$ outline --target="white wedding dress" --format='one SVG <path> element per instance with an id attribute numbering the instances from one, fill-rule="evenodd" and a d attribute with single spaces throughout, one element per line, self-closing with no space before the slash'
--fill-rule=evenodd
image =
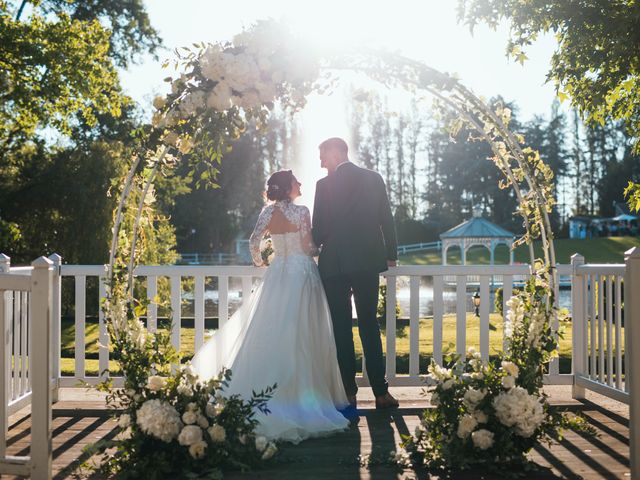
<path id="1" fill-rule="evenodd" d="M 340 376 L 329 309 L 317 267 L 312 257 L 315 249 L 310 234 L 310 217 L 308 208 L 285 201 L 266 206 L 262 211 L 250 240 L 251 255 L 257 265 L 262 264 L 260 245 L 275 211 L 283 215 L 293 231 L 271 235 L 275 256 L 266 271 L 262 283 L 233 315 L 194 356 L 191 363 L 201 378 L 212 378 L 224 367 L 231 369 L 232 377 L 227 393 L 249 398 L 253 391 L 258 391 L 277 383 L 273 398 L 267 404 L 270 414 L 255 412 L 260 423 L 256 432 L 271 439 L 297 443 L 309 437 L 324 436 L 348 428 L 348 421 L 337 409 L 347 407 L 348 402 Z"/>

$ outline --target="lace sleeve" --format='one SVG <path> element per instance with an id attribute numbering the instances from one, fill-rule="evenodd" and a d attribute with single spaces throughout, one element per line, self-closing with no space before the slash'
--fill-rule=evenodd
<path id="1" fill-rule="evenodd" d="M 269 205 L 269 206 L 264 207 L 259 216 L 258 220 L 250 237 L 249 246 L 252 259 L 256 266 L 262 266 L 263 262 L 260 247 L 260 243 L 268 229 L 268 227 L 273 211 L 273 206 Z"/>
<path id="2" fill-rule="evenodd" d="M 309 209 L 305 206 L 301 207 L 302 212 L 300 226 L 301 237 L 302 247 L 305 253 L 311 256 L 319 256 L 319 249 L 315 244 L 312 237 L 311 232 L 311 225 L 310 214 Z"/>

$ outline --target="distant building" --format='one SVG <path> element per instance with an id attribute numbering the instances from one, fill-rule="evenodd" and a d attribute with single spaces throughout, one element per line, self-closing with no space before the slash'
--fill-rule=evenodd
<path id="1" fill-rule="evenodd" d="M 494 258 L 495 248 L 502 243 L 510 249 L 510 264 L 513 264 L 513 252 L 511 248 L 515 239 L 515 235 L 511 232 L 481 217 L 479 211 L 475 211 L 472 218 L 454 227 L 440 235 L 442 243 L 442 264 L 447 265 L 447 252 L 450 247 L 455 246 L 460 247 L 462 264 L 466 264 L 466 258 L 467 252 L 472 246 L 479 245 L 485 246 L 490 251 L 490 264 L 494 264 Z"/>

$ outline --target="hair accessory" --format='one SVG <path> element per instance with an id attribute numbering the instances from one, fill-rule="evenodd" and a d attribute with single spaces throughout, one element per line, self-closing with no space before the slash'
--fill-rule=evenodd
<path id="1" fill-rule="evenodd" d="M 279 186 L 274 184 L 269 186 L 274 190 L 279 190 Z"/>

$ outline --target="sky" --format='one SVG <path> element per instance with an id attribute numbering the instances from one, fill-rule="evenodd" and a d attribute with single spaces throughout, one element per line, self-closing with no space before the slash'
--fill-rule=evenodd
<path id="1" fill-rule="evenodd" d="M 201 41 L 212 42 L 228 40 L 259 19 L 273 18 L 287 22 L 293 30 L 308 41 L 329 47 L 369 46 L 396 52 L 413 59 L 422 61 L 439 70 L 457 74 L 463 83 L 477 94 L 488 97 L 500 94 L 507 100 L 518 103 L 521 118 L 529 120 L 534 114 L 547 115 L 555 95 L 554 86 L 546 82 L 549 61 L 556 45 L 553 35 L 543 36 L 527 50 L 528 60 L 522 65 L 506 57 L 505 50 L 509 32 L 507 24 L 502 25 L 495 31 L 483 25 L 477 27 L 472 35 L 468 27 L 457 23 L 456 14 L 457 0 L 396 0 L 392 2 L 375 0 L 325 0 L 316 3 L 300 0 L 246 0 L 231 2 L 207 0 L 147 0 L 146 4 L 152 24 L 159 32 L 169 50 L 161 52 L 157 61 L 147 56 L 142 62 L 121 73 L 123 88 L 150 113 L 153 95 L 166 92 L 168 86 L 161 80 L 168 74 L 161 67 L 162 60 L 173 57 L 172 49 Z M 301 114 L 300 122 L 304 133 L 302 155 L 310 158 L 298 172 L 303 182 L 303 199 L 309 203 L 311 192 L 304 187 L 323 175 L 316 161 L 318 143 L 330 136 L 348 136 L 345 99 L 342 95 L 324 96 L 310 97 L 307 108 Z"/>

